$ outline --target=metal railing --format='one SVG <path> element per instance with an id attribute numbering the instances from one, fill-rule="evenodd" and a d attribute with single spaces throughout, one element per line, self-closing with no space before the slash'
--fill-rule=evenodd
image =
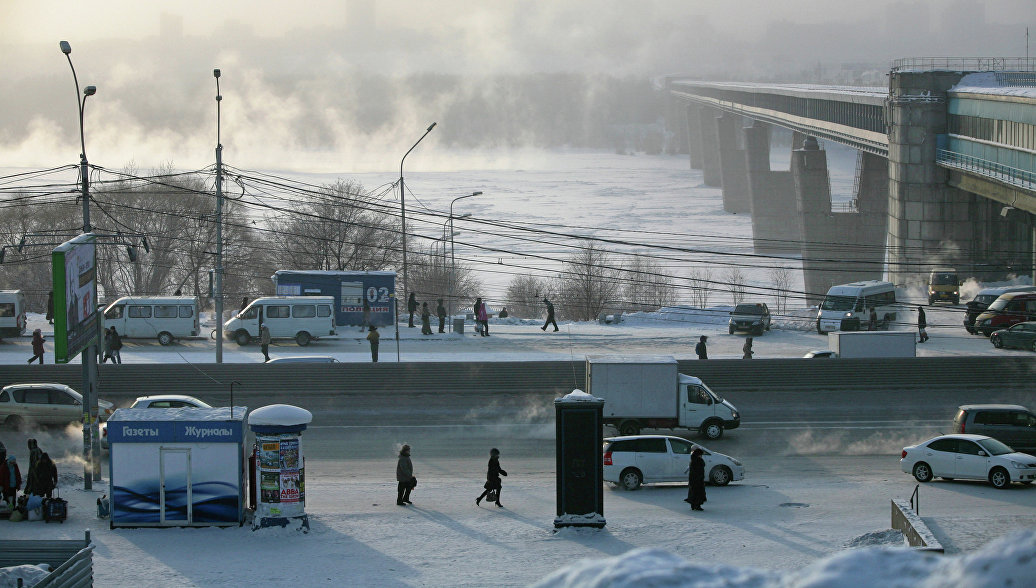
<path id="1" fill-rule="evenodd" d="M 920 516 L 919 507 L 919 484 L 917 484 L 910 498 L 910 503 L 911 507 L 918 516 Z"/>
<path id="2" fill-rule="evenodd" d="M 944 149 L 937 149 L 936 162 L 941 165 L 973 173 L 998 180 L 1005 183 L 1030 190 L 1036 190 L 1036 172 L 1008 166 L 1003 164 Z"/>
<path id="3" fill-rule="evenodd" d="M 1036 58 L 1020 57 L 913 57 L 893 60 L 891 69 L 893 72 L 906 70 L 937 71 L 1036 71 Z"/>

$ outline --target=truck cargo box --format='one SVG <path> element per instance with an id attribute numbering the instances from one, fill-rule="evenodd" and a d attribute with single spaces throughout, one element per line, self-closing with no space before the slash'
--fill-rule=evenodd
<path id="1" fill-rule="evenodd" d="M 841 358 L 916 357 L 916 335 L 914 331 L 857 331 L 855 332 L 833 332 L 828 334 L 830 350 L 836 352 Z"/>
<path id="2" fill-rule="evenodd" d="M 586 391 L 596 397 L 605 399 L 603 417 L 644 418 L 676 418 L 678 413 L 677 383 L 678 379 L 677 362 L 673 357 L 665 356 L 587 356 L 587 379 Z"/>

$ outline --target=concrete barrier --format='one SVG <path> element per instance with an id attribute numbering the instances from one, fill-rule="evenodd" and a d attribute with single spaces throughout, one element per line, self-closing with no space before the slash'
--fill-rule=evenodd
<path id="1" fill-rule="evenodd" d="M 918 514 L 913 511 L 909 501 L 900 499 L 891 499 L 891 524 L 892 528 L 900 530 L 907 540 L 908 544 L 920 550 L 944 553 L 944 548 Z"/>

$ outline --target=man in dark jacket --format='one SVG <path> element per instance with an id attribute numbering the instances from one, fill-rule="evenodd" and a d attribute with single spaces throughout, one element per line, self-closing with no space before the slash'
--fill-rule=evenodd
<path id="1" fill-rule="evenodd" d="M 917 323 L 919 334 L 919 342 L 921 343 L 926 342 L 929 338 L 926 331 L 927 322 L 926 321 L 926 316 L 923 307 L 918 306 L 918 316 Z"/>
<path id="2" fill-rule="evenodd" d="M 700 339 L 695 348 L 695 351 L 699 360 L 703 360 L 708 359 L 707 352 L 707 345 L 706 347 L 707 336 L 701 334 Z"/>
<path id="3" fill-rule="evenodd" d="M 553 324 L 555 333 L 559 330 L 555 318 L 555 309 L 553 304 L 546 298 L 542 299 L 545 304 L 547 309 L 547 317 L 544 325 L 540 330 L 546 331 L 547 326 Z"/>
<path id="4" fill-rule="evenodd" d="M 691 452 L 689 471 L 689 480 L 688 497 L 684 500 L 690 503 L 692 510 L 703 511 L 702 504 L 706 500 L 705 487 L 705 480 L 703 452 L 700 448 L 696 447 Z"/>
<path id="5" fill-rule="evenodd" d="M 409 296 L 407 304 L 407 308 L 409 313 L 409 321 L 408 326 L 413 329 L 414 326 L 414 315 L 417 311 L 418 307 L 418 303 L 416 299 L 416 293 L 411 292 Z"/>
<path id="6" fill-rule="evenodd" d="M 439 320 L 438 333 L 445 333 L 445 327 L 447 312 L 445 307 L 443 303 L 443 299 L 439 298 L 437 302 L 436 314 Z"/>
<path id="7" fill-rule="evenodd" d="M 29 488 L 31 484 L 31 494 L 51 498 L 53 490 L 56 488 L 58 480 L 56 466 L 47 453 L 43 452 L 30 475 L 32 479 L 27 479 L 26 486 L 26 494 L 30 493 Z"/>
<path id="8" fill-rule="evenodd" d="M 488 463 L 487 480 L 484 486 L 485 490 L 476 500 L 476 505 L 479 505 L 481 500 L 489 495 L 491 491 L 496 491 L 496 506 L 501 507 L 500 498 L 500 493 L 502 486 L 500 475 L 507 476 L 507 472 L 500 467 L 499 460 L 500 451 L 494 447 L 490 453 L 490 458 Z"/>

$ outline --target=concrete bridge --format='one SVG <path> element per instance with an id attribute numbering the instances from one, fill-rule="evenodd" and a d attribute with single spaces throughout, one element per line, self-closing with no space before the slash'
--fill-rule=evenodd
<path id="1" fill-rule="evenodd" d="M 806 291 L 813 297 L 823 296 L 830 285 L 863 279 L 889 279 L 899 284 L 924 283 L 932 267 L 955 266 L 964 276 L 989 281 L 1036 269 L 1036 59 L 964 58 L 898 59 L 889 71 L 889 88 L 717 82 L 675 78 L 666 79 L 672 102 L 670 128 L 686 128 L 686 143 L 676 142 L 689 153 L 690 167 L 702 170 L 705 184 L 722 187 L 725 211 L 751 214 L 755 252 L 802 256 Z M 832 208 L 827 157 L 817 139 L 836 142 L 859 150 L 851 206 Z M 789 170 L 771 170 L 770 153 L 774 126 L 790 130 L 792 155 Z"/>

